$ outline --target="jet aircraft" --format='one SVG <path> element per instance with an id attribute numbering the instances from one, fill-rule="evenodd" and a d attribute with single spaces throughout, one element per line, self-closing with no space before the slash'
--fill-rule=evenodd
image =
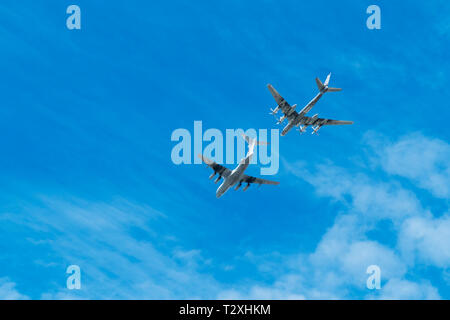
<path id="1" fill-rule="evenodd" d="M 233 171 L 207 158 L 200 154 L 198 155 L 203 161 L 206 164 L 214 170 L 214 173 L 208 178 L 212 179 L 217 174 L 219 174 L 214 183 L 218 183 L 223 178 L 225 179 L 216 192 L 216 197 L 220 198 L 227 190 L 236 185 L 235 190 L 238 190 L 242 185 L 242 183 L 248 183 L 243 189 L 245 192 L 249 187 L 251 183 L 278 185 L 279 182 L 272 181 L 258 178 L 246 175 L 244 172 L 247 168 L 253 156 L 255 145 L 267 144 L 267 142 L 259 142 L 255 139 L 253 139 L 243 134 L 242 136 L 249 145 L 249 149 L 246 156 L 240 162 L 238 166 Z"/>

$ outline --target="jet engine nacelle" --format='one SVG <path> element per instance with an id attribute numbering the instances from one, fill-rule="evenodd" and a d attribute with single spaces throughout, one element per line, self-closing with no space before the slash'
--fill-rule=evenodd
<path id="1" fill-rule="evenodd" d="M 214 183 L 218 183 L 221 179 L 222 177 L 219 175 L 215 181 L 214 182 Z"/>
<path id="2" fill-rule="evenodd" d="M 246 184 L 248 185 L 244 187 L 243 191 L 245 191 L 249 188 L 250 184 Z"/>
<path id="3" fill-rule="evenodd" d="M 209 177 L 210 181 L 216 174 L 216 172 L 212 173 Z"/>
<path id="4" fill-rule="evenodd" d="M 235 190 L 237 190 L 241 187 L 242 183 L 239 183 L 235 188 Z"/>
<path id="5" fill-rule="evenodd" d="M 311 120 L 312 122 L 316 120 L 318 118 L 319 114 L 316 114 L 312 116 Z"/>

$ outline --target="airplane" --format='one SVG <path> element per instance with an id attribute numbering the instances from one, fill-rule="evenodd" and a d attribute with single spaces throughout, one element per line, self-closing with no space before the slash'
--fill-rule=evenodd
<path id="1" fill-rule="evenodd" d="M 243 138 L 249 145 L 249 149 L 245 158 L 241 159 L 239 164 L 233 171 L 207 158 L 200 154 L 198 155 L 202 160 L 206 164 L 214 170 L 214 173 L 208 178 L 211 179 L 218 173 L 219 175 L 215 181 L 217 184 L 223 176 L 224 180 L 216 192 L 216 197 L 219 198 L 232 187 L 237 184 L 234 190 L 238 190 L 242 185 L 242 183 L 248 183 L 243 189 L 245 192 L 249 187 L 251 183 L 262 184 L 278 185 L 279 182 L 272 181 L 258 178 L 246 175 L 244 172 L 247 168 L 253 156 L 255 145 L 269 144 L 266 142 L 260 142 L 247 136 L 242 134 Z"/>
<path id="2" fill-rule="evenodd" d="M 274 88 L 270 83 L 267 86 L 278 105 L 275 109 L 270 109 L 273 116 L 281 109 L 284 114 L 280 119 L 279 117 L 277 124 L 281 124 L 287 118 L 289 122 L 283 129 L 281 133 L 283 137 L 289 130 L 295 126 L 299 126 L 299 131 L 301 134 L 305 132 L 308 126 L 312 126 L 313 130 L 312 134 L 318 134 L 318 130 L 325 125 L 344 125 L 353 124 L 353 121 L 346 121 L 327 119 L 319 118 L 317 113 L 311 117 L 306 116 L 306 115 L 326 92 L 334 92 L 341 91 L 342 89 L 328 86 L 331 75 L 331 72 L 326 78 L 323 84 L 318 77 L 316 78 L 316 82 L 319 89 L 319 93 L 299 112 L 295 112 L 296 104 L 291 106 L 286 101 Z"/>

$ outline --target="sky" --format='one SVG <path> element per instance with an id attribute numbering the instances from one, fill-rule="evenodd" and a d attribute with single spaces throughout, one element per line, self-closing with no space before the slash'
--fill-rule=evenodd
<path id="1" fill-rule="evenodd" d="M 0 299 L 450 299 L 450 171 L 448 63 L 450 2 L 446 1 L 319 1 L 220 1 L 122 2 L 100 1 L 2 1 L 0 5 L 0 101 Z M 323 78 L 332 71 L 330 85 L 344 88 L 342 92 L 325 94 L 312 111 L 323 117 L 355 121 L 352 126 L 323 127 L 318 136 L 292 131 L 279 139 L 280 166 L 277 175 L 263 177 L 281 182 L 279 186 L 252 187 L 245 192 L 231 190 L 218 200 L 215 195 L 217 187 L 208 177 L 212 171 L 204 165 L 173 164 L 171 133 L 181 127 L 193 132 L 194 121 L 202 121 L 203 129 L 278 129 L 268 110 L 276 105 L 265 85 L 271 83 L 290 104 L 305 105 L 317 92 L 315 77 Z M 67 7 L 73 3 L 81 8 L 81 31 L 66 28 Z M 381 8 L 381 30 L 368 30 L 366 7 L 374 4 Z M 367 289 L 367 266 L 378 265 L 381 271 L 381 289 Z M 69 265 L 81 267 L 81 289 L 70 290 L 66 285 Z M 258 164 L 248 167 L 248 174 L 259 176 Z"/>

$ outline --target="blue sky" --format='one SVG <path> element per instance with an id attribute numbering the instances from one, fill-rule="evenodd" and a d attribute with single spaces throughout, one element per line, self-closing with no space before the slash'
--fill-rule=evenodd
<path id="1" fill-rule="evenodd" d="M 1 81 L 0 136 L 2 154 L 0 158 L 0 298 L 46 299 L 145 299 L 240 298 L 307 299 L 450 298 L 450 172 L 448 62 L 450 5 L 446 1 L 395 3 L 388 1 L 324 1 L 306 4 L 295 1 L 141 2 L 75 1 L 81 8 L 82 30 L 66 29 L 66 8 L 72 1 L 7 1 L 0 3 Z M 316 93 L 315 76 L 322 78 L 332 71 L 331 84 L 345 89 L 341 92 L 325 95 L 313 110 L 322 116 L 355 121 L 354 126 L 323 128 L 319 137 L 291 132 L 280 140 L 279 187 L 250 188 L 246 193 L 230 191 L 217 200 L 208 168 L 198 165 L 174 165 L 170 160 L 172 131 L 180 127 L 192 130 L 195 119 L 203 121 L 203 128 L 275 128 L 274 120 L 266 112 L 275 104 L 265 86 L 271 82 L 290 103 L 306 104 Z M 82 290 L 67 290 L 65 269 L 74 263 L 81 267 Z M 373 3 L 381 6 L 382 30 L 366 29 L 366 8 Z M 373 263 L 381 267 L 382 290 L 366 289 L 366 268 Z M 248 173 L 259 174 L 255 165 Z"/>

